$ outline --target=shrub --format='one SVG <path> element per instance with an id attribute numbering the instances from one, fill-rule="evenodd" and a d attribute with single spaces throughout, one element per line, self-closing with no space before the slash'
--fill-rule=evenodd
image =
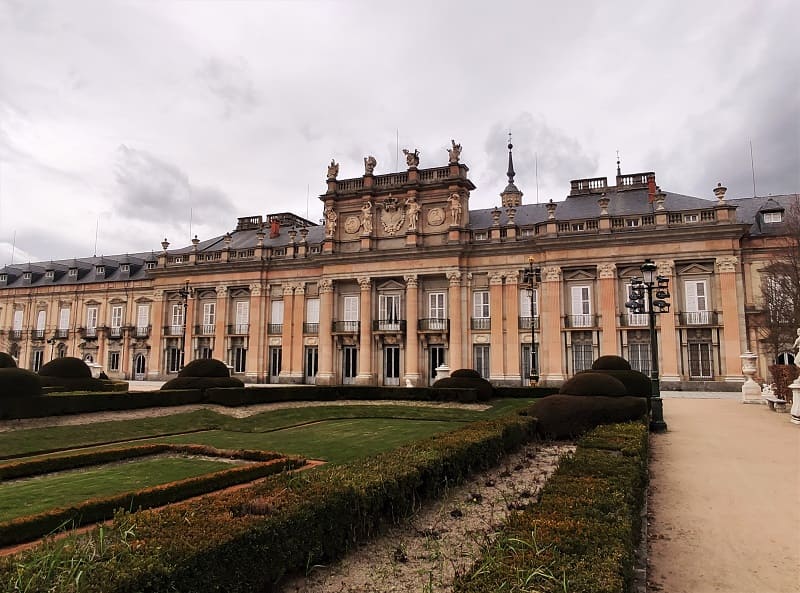
<path id="1" fill-rule="evenodd" d="M 39 371 L 39 375 L 43 377 L 72 378 L 92 378 L 91 371 L 84 361 L 78 358 L 72 357 L 59 357 L 43 365 Z"/>
<path id="2" fill-rule="evenodd" d="M 616 378 L 604 372 L 594 371 L 585 371 L 576 375 L 564 383 L 558 393 L 563 394 L 579 396 L 596 396 L 619 397 L 628 395 L 624 384 Z"/>
<path id="3" fill-rule="evenodd" d="M 42 384 L 39 376 L 32 372 L 25 369 L 17 368 L 0 368 L 0 398 L 40 396 L 42 393 Z"/>
<path id="4" fill-rule="evenodd" d="M 482 378 L 479 372 L 472 369 L 458 369 L 450 373 L 450 377 L 457 378 L 465 378 L 482 379 Z"/>
<path id="5" fill-rule="evenodd" d="M 244 387 L 244 383 L 240 379 L 232 377 L 202 377 L 179 376 L 170 380 L 163 385 L 160 390 L 197 389 L 205 389 L 219 387 Z"/>
<path id="6" fill-rule="evenodd" d="M 190 362 L 178 373 L 178 377 L 201 377 L 224 378 L 230 378 L 230 373 L 228 367 L 224 362 L 214 359 L 197 359 Z"/>
<path id="7" fill-rule="evenodd" d="M 604 370 L 600 371 L 583 371 L 586 372 L 599 372 L 610 376 L 621 382 L 626 387 L 627 395 L 641 397 L 650 397 L 652 388 L 651 379 L 643 373 L 633 370 Z"/>
<path id="8" fill-rule="evenodd" d="M 476 378 L 456 377 L 452 377 L 437 380 L 433 385 L 434 388 L 469 389 L 476 390 L 478 401 L 485 401 L 489 399 L 493 396 L 494 389 L 490 382 L 481 378 Z"/>
<path id="9" fill-rule="evenodd" d="M 647 415 L 647 403 L 645 399 L 637 397 L 621 397 L 554 395 L 538 400 L 530 413 L 538 419 L 537 432 L 541 437 L 558 439 L 573 438 L 602 424 L 637 420 Z"/>
<path id="10" fill-rule="evenodd" d="M 16 362 L 13 357 L 9 354 L 5 352 L 0 352 L 0 368 L 16 368 L 17 366 Z"/>
<path id="11" fill-rule="evenodd" d="M 776 388 L 775 390 L 776 396 L 784 399 L 788 402 L 793 402 L 793 395 L 792 391 L 788 386 L 797 378 L 800 373 L 800 368 L 794 365 L 770 365 L 768 369 L 773 379 Z"/>
<path id="12" fill-rule="evenodd" d="M 102 380 L 91 377 L 78 377 L 40 376 L 40 380 L 43 387 L 49 387 L 48 393 L 57 392 L 86 391 L 104 391 L 108 390 L 106 383 Z"/>
<path id="13" fill-rule="evenodd" d="M 592 370 L 631 370 L 631 366 L 629 362 L 620 356 L 614 355 L 604 355 L 595 360 L 592 365 Z"/>

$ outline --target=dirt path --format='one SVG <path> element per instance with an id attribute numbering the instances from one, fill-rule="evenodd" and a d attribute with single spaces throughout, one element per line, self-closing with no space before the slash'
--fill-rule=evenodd
<path id="1" fill-rule="evenodd" d="M 439 593 L 451 591 L 454 575 L 468 570 L 479 555 L 481 546 L 492 541 L 503 520 L 514 508 L 531 502 L 556 468 L 560 457 L 575 448 L 570 444 L 531 444 L 507 458 L 499 467 L 476 476 L 440 499 L 427 504 L 410 520 L 389 530 L 382 536 L 370 541 L 334 565 L 314 567 L 308 577 L 299 577 L 286 581 L 280 589 L 283 593 L 405 593 L 432 591 Z"/>
<path id="2" fill-rule="evenodd" d="M 649 500 L 649 553 L 648 590 L 669 593 L 791 593 L 800 591 L 800 426 L 790 424 L 788 414 L 771 413 L 765 406 L 745 405 L 730 399 L 679 399 L 665 398 L 664 413 L 670 431 L 652 436 L 651 481 Z"/>

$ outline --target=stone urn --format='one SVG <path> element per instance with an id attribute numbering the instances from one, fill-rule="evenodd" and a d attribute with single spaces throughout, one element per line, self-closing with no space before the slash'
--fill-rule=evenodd
<path id="1" fill-rule="evenodd" d="M 742 372 L 745 377 L 745 381 L 741 388 L 742 394 L 742 403 L 764 403 L 761 393 L 761 389 L 758 383 L 755 382 L 753 378 L 756 373 L 757 369 L 756 365 L 757 355 L 749 351 L 747 351 L 739 357 L 742 359 Z"/>

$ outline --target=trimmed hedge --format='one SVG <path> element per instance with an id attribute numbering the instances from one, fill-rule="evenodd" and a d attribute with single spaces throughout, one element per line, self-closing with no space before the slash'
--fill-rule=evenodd
<path id="1" fill-rule="evenodd" d="M 52 360 L 41 367 L 38 374 L 43 377 L 72 378 L 70 379 L 92 378 L 91 370 L 83 360 L 75 357 L 60 357 Z"/>
<path id="2" fill-rule="evenodd" d="M 633 396 L 651 398 L 652 384 L 651 379 L 645 374 L 635 370 L 603 370 L 601 371 L 583 371 L 575 376 L 590 372 L 599 372 L 615 378 L 625 386 L 627 395 Z"/>
<path id="3" fill-rule="evenodd" d="M 621 356 L 613 355 L 602 355 L 592 363 L 592 370 L 631 370 L 631 366 L 629 362 Z"/>
<path id="4" fill-rule="evenodd" d="M 438 388 L 470 390 L 474 390 L 477 395 L 477 401 L 487 401 L 494 395 L 494 388 L 490 382 L 482 378 L 458 376 L 454 377 L 449 377 L 440 379 L 434 382 L 433 387 Z M 459 401 L 470 401 L 468 400 L 463 400 L 459 397 Z"/>
<path id="5" fill-rule="evenodd" d="M 565 382 L 560 388 L 559 393 L 562 394 L 580 396 L 595 396 L 620 397 L 628 395 L 624 384 L 614 377 L 602 371 L 586 371 L 577 374 Z"/>
<path id="6" fill-rule="evenodd" d="M 9 354 L 5 352 L 0 352 L 0 368 L 17 368 L 17 364 L 13 357 Z"/>
<path id="7" fill-rule="evenodd" d="M 190 362 L 182 369 L 178 372 L 178 377 L 199 377 L 222 378 L 230 378 L 230 372 L 226 364 L 222 361 L 215 359 L 197 359 Z"/>
<path id="8" fill-rule="evenodd" d="M 0 368 L 0 401 L 2 401 L 2 406 L 0 409 L 0 418 L 6 417 L 7 411 L 13 408 L 15 400 L 22 399 L 27 402 L 30 402 L 32 397 L 40 396 L 42 393 L 42 384 L 39 376 L 29 370 L 13 367 Z"/>
<path id="9" fill-rule="evenodd" d="M 416 511 L 421 501 L 436 496 L 471 473 L 497 464 L 505 455 L 533 437 L 536 421 L 533 417 L 514 414 L 498 420 L 480 422 L 345 465 L 327 466 L 293 475 L 277 475 L 252 486 L 164 508 L 156 512 L 138 512 L 132 517 L 138 546 L 116 540 L 106 541 L 103 557 L 86 564 L 83 580 L 85 593 L 152 593 L 164 591 L 201 593 L 267 591 L 288 572 L 303 571 L 311 565 L 336 559 L 379 530 L 384 523 L 395 521 Z M 8 582 L 20 559 L 5 563 L 0 558 L 0 583 Z M 107 535 L 120 530 L 108 528 Z M 122 524 L 126 517 L 116 517 Z"/>
<path id="10" fill-rule="evenodd" d="M 598 427 L 579 441 L 575 455 L 565 459 L 544 487 L 539 503 L 530 506 L 523 512 L 509 517 L 496 541 L 486 550 L 468 574 L 456 578 L 454 590 L 458 593 L 493 593 L 497 591 L 535 591 L 543 593 L 619 593 L 631 590 L 635 563 L 634 551 L 641 535 L 641 514 L 647 482 L 647 426 L 640 422 Z"/>
<path id="11" fill-rule="evenodd" d="M 100 379 L 89 377 L 73 378 L 75 377 L 61 377 L 44 375 L 40 375 L 40 379 L 43 387 L 49 388 L 49 392 L 92 391 L 107 391 L 109 388 L 106 382 Z"/>
<path id="12" fill-rule="evenodd" d="M 458 369 L 450 373 L 450 377 L 455 378 L 483 379 L 482 378 L 481 374 L 477 371 L 473 369 L 463 369 Z"/>
<path id="13" fill-rule="evenodd" d="M 161 390 L 184 389 L 196 389 L 205 390 L 211 388 L 234 387 L 243 388 L 244 384 L 240 379 L 232 377 L 195 376 L 179 376 L 168 381 L 161 386 Z"/>
<path id="14" fill-rule="evenodd" d="M 647 399 L 629 396 L 622 397 L 578 396 L 560 394 L 541 399 L 533 405 L 531 413 L 539 419 L 537 430 L 539 435 L 545 438 L 563 439 L 576 437 L 591 429 L 603 424 L 636 420 L 648 414 Z"/>

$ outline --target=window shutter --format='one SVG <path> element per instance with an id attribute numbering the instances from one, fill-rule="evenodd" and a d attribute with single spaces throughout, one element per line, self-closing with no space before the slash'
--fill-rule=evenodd
<path id="1" fill-rule="evenodd" d="M 276 300 L 272 301 L 271 308 L 271 323 L 275 325 L 283 324 L 284 304 L 282 300 Z"/>
<path id="2" fill-rule="evenodd" d="M 359 297 L 355 296 L 343 296 L 344 317 L 344 321 L 359 321 Z"/>
<path id="3" fill-rule="evenodd" d="M 236 325 L 247 325 L 249 322 L 249 301 L 238 301 L 236 304 Z"/>
<path id="4" fill-rule="evenodd" d="M 149 309 L 148 305 L 138 305 L 137 310 L 137 327 L 143 328 L 149 326 Z"/>
<path id="5" fill-rule="evenodd" d="M 686 301 L 686 308 L 687 312 L 695 312 L 699 310 L 698 307 L 697 282 L 693 281 L 689 281 L 685 283 Z"/>
<path id="6" fill-rule="evenodd" d="M 59 313 L 59 322 L 58 329 L 65 330 L 69 328 L 69 324 L 70 310 L 69 308 L 62 308 Z"/>
<path id="7" fill-rule="evenodd" d="M 36 330 L 44 330 L 46 323 L 46 312 L 42 310 L 38 312 L 36 326 Z"/>
<path id="8" fill-rule="evenodd" d="M 308 299 L 306 302 L 306 323 L 319 323 L 320 303 L 320 299 Z"/>
<path id="9" fill-rule="evenodd" d="M 22 330 L 23 320 L 23 310 L 15 310 L 13 320 L 13 329 L 17 331 Z"/>
<path id="10" fill-rule="evenodd" d="M 205 303 L 203 307 L 203 325 L 215 325 L 215 303 Z"/>

